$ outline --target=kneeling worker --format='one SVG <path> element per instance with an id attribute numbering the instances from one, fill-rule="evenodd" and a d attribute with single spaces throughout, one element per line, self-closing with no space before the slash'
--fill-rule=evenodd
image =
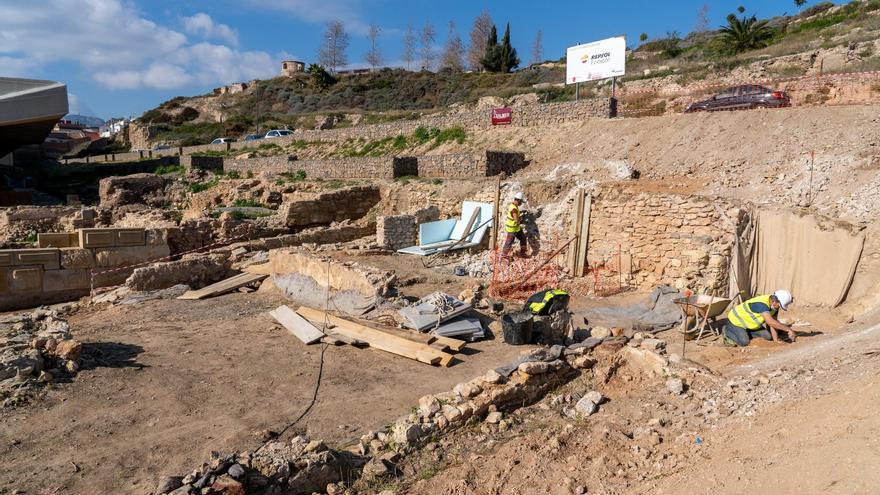
<path id="1" fill-rule="evenodd" d="M 506 238 L 502 250 L 502 257 L 506 258 L 513 245 L 514 241 L 519 241 L 520 245 L 520 253 L 521 257 L 526 257 L 527 241 L 521 221 L 521 217 L 519 208 L 522 204 L 524 197 L 523 192 L 517 192 L 514 196 L 512 203 L 508 206 L 505 224 Z"/>
<path id="2" fill-rule="evenodd" d="M 789 291 L 785 290 L 779 290 L 770 295 L 757 296 L 744 302 L 728 312 L 724 335 L 724 341 L 726 345 L 735 346 L 747 346 L 752 338 L 759 337 L 779 343 L 778 331 L 786 331 L 792 343 L 796 341 L 796 332 L 789 326 L 781 323 L 776 318 L 780 308 L 787 311 L 793 299 Z"/>

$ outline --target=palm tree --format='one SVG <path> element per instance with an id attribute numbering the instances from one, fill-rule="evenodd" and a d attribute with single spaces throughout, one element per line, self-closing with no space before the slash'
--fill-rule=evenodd
<path id="1" fill-rule="evenodd" d="M 720 37 L 726 46 L 727 50 L 734 54 L 742 53 L 749 50 L 767 47 L 774 34 L 774 30 L 769 26 L 767 20 L 757 20 L 756 16 L 737 18 L 734 14 L 730 14 L 727 18 L 728 26 L 722 26 L 720 30 L 721 34 Z"/>

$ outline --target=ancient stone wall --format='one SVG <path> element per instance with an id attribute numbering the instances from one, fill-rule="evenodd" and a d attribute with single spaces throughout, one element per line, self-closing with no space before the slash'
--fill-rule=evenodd
<path id="1" fill-rule="evenodd" d="M 81 229 L 76 232 L 76 242 L 71 235 L 63 242 L 67 247 L 49 247 L 22 249 L 0 250 L 0 311 L 31 307 L 39 305 L 72 300 L 88 294 L 92 287 L 98 288 L 121 283 L 132 271 L 135 265 L 151 260 L 166 257 L 170 254 L 166 232 L 161 229 Z M 42 240 L 46 243 L 53 240 L 51 236 Z"/>
<path id="2" fill-rule="evenodd" d="M 278 210 L 277 216 L 285 226 L 289 228 L 328 224 L 345 220 L 355 220 L 364 217 L 380 200 L 380 189 L 376 186 L 355 186 L 334 191 L 322 193 L 313 198 L 284 204 Z"/>
<path id="3" fill-rule="evenodd" d="M 416 245 L 418 244 L 418 223 L 415 215 L 395 215 L 391 216 L 379 216 L 377 219 L 377 244 L 383 248 L 394 250 Z"/>
<path id="4" fill-rule="evenodd" d="M 742 208 L 726 201 L 712 198 L 653 193 L 634 193 L 608 187 L 594 191 L 590 224 L 588 259 L 591 266 L 608 267 L 606 271 L 599 269 L 597 273 L 619 278 L 632 287 L 646 290 L 663 283 L 677 287 L 708 291 L 726 288 L 731 251 L 735 241 L 736 225 L 747 213 Z"/>

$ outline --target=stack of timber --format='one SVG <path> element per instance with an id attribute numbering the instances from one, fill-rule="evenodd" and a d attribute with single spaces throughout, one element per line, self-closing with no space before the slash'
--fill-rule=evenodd
<path id="1" fill-rule="evenodd" d="M 270 313 L 281 325 L 306 344 L 321 342 L 335 344 L 348 344 L 356 346 L 366 346 L 411 359 L 427 364 L 448 367 L 454 359 L 453 353 L 461 351 L 467 345 L 460 340 L 433 335 L 428 335 L 406 330 L 397 330 L 344 319 L 316 309 L 301 307 L 295 312 L 286 306 L 281 306 Z"/>

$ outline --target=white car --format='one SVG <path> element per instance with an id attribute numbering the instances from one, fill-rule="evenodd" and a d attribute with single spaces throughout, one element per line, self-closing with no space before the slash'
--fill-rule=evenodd
<path id="1" fill-rule="evenodd" d="M 215 138 L 210 144 L 214 145 L 217 144 L 223 144 L 230 143 L 235 141 L 235 139 L 231 138 Z"/>
<path id="2" fill-rule="evenodd" d="M 287 130 L 271 130 L 266 133 L 264 137 L 265 139 L 290 136 L 293 134 L 293 131 Z"/>

